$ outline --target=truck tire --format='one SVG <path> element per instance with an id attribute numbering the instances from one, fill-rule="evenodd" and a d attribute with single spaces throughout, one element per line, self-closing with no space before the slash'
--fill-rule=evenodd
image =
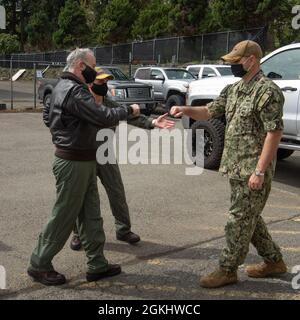
<path id="1" fill-rule="evenodd" d="M 165 105 L 165 110 L 169 112 L 172 107 L 176 105 L 179 106 L 185 105 L 185 98 L 180 95 L 171 95 L 167 100 L 166 104 Z"/>
<path id="2" fill-rule="evenodd" d="M 277 158 L 278 160 L 282 160 L 286 158 L 287 158 L 294 153 L 294 150 L 284 149 L 279 148 L 277 152 Z"/>
<path id="3" fill-rule="evenodd" d="M 213 119 L 208 121 L 198 121 L 194 122 L 192 126 L 191 126 L 193 138 L 193 153 L 196 149 L 196 129 L 204 129 L 204 140 L 205 144 L 204 149 L 204 168 L 209 169 L 215 169 L 219 168 L 222 156 L 224 145 L 225 125 L 221 120 L 217 119 Z"/>
<path id="4" fill-rule="evenodd" d="M 44 97 L 43 102 L 44 107 L 45 107 L 50 105 L 51 93 L 47 93 Z"/>

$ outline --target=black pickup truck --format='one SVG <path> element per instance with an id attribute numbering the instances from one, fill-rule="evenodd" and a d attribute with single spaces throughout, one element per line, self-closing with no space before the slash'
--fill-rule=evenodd
<path id="1" fill-rule="evenodd" d="M 151 85 L 144 84 L 135 82 L 134 80 L 130 80 L 119 68 L 110 66 L 100 66 L 105 72 L 114 75 L 114 80 L 108 81 L 108 89 L 109 87 L 108 95 L 111 99 L 121 104 L 130 105 L 136 103 L 140 105 L 141 109 L 141 113 L 146 115 L 150 115 L 154 109 L 155 103 L 153 93 L 153 89 Z M 39 81 L 38 93 L 38 97 L 43 103 L 45 105 L 50 103 L 50 99 L 53 89 L 56 85 L 59 79 L 54 79 L 40 78 Z"/>

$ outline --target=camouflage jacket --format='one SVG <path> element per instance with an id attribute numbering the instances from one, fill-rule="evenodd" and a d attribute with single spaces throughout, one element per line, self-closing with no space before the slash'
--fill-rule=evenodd
<path id="1" fill-rule="evenodd" d="M 267 132 L 277 130 L 283 130 L 283 111 L 284 97 L 280 89 L 274 82 L 269 79 L 260 71 L 248 84 L 241 80 L 236 83 L 229 85 L 223 89 L 219 97 L 208 105 L 210 115 L 214 118 L 225 115 L 226 123 L 224 149 L 220 167 L 220 172 L 229 176 L 229 178 L 243 180 L 248 179 L 250 175 L 254 172 L 262 150 Z M 268 169 L 274 171 L 275 160 Z"/>

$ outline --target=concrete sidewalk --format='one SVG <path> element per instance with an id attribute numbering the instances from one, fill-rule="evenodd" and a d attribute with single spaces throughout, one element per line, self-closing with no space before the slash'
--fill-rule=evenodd
<path id="1" fill-rule="evenodd" d="M 7 290 L 0 290 L 0 299 L 258 299 L 300 299 L 300 290 L 294 290 L 291 285 L 291 280 L 295 275 L 289 273 L 279 278 L 257 280 L 248 278 L 244 272 L 244 265 L 239 270 L 240 281 L 238 284 L 219 289 L 209 290 L 199 287 L 199 277 L 212 270 L 217 263 L 220 252 L 224 243 L 224 227 L 227 218 L 226 213 L 229 206 L 229 189 L 227 179 L 222 177 L 216 172 L 206 170 L 201 176 L 186 176 L 184 165 L 123 165 L 121 168 L 132 219 L 133 231 L 138 232 L 143 240 L 134 247 L 116 240 L 113 219 L 103 187 L 99 184 L 102 214 L 104 219 L 107 240 L 105 254 L 110 262 L 122 264 L 123 272 L 120 276 L 89 284 L 85 280 L 85 252 L 74 252 L 69 249 L 69 242 L 54 260 L 54 265 L 58 271 L 66 275 L 68 283 L 61 287 L 48 287 L 32 282 L 26 274 L 30 254 L 36 244 L 38 235 L 50 215 L 55 196 L 54 179 L 52 175 L 53 147 L 48 129 L 43 125 L 40 114 L 0 114 L 0 169 L 0 264 L 6 268 L 7 276 Z M 300 154 L 298 153 L 279 163 L 271 195 L 264 213 L 264 217 L 268 224 L 274 238 L 282 248 L 285 259 L 290 268 L 300 264 Z M 252 247 L 246 262 L 250 263 L 261 261 Z M 182 127 L 179 121 L 177 127 Z"/>

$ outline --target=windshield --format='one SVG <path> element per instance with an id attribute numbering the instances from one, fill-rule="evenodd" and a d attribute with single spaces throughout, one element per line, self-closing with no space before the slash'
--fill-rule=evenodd
<path id="1" fill-rule="evenodd" d="M 217 67 L 217 69 L 221 75 L 222 76 L 224 76 L 233 75 L 231 69 L 231 67 Z"/>
<path id="2" fill-rule="evenodd" d="M 168 79 L 172 80 L 187 79 L 195 79 L 195 77 L 189 72 L 185 70 L 175 69 L 166 69 L 165 72 L 168 78 Z"/>
<path id="3" fill-rule="evenodd" d="M 115 68 L 102 68 L 104 71 L 108 73 L 113 75 L 115 80 L 123 81 L 127 81 L 129 80 L 127 76 L 119 69 Z"/>

